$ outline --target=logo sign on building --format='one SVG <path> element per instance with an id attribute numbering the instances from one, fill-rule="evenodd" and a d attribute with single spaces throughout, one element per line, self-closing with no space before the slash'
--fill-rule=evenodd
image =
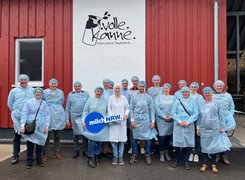
<path id="1" fill-rule="evenodd" d="M 74 81 L 79 80 L 83 83 L 83 87 L 91 93 L 97 85 L 101 85 L 104 78 L 108 78 L 118 84 L 122 79 L 126 79 L 130 80 L 132 76 L 137 75 L 140 79 L 144 80 L 145 76 L 145 0 L 87 0 L 73 0 L 73 75 Z"/>
<path id="2" fill-rule="evenodd" d="M 101 131 L 107 123 L 108 124 L 113 124 L 113 122 L 120 123 L 122 118 L 120 115 L 109 116 L 103 117 L 100 113 L 96 112 L 89 113 L 86 117 L 84 122 L 86 126 L 86 128 L 89 132 L 93 133 L 97 133 Z"/>

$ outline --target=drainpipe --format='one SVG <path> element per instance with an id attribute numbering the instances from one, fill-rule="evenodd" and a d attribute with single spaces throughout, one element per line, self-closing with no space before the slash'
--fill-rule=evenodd
<path id="1" fill-rule="evenodd" d="M 218 80 L 219 79 L 218 76 L 219 68 L 218 70 L 219 63 L 218 54 L 219 52 L 218 47 L 219 49 L 218 42 L 218 24 L 219 26 L 218 19 L 218 0 L 214 0 L 214 81 Z"/>

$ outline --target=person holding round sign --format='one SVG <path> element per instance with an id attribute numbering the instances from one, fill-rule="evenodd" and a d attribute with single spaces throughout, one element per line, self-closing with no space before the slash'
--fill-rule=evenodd
<path id="1" fill-rule="evenodd" d="M 23 137 L 27 142 L 27 164 L 26 168 L 29 169 L 32 167 L 33 159 L 34 147 L 36 144 L 36 160 L 37 164 L 39 167 L 43 167 L 44 165 L 41 159 L 43 146 L 45 143 L 47 138 L 49 125 L 50 125 L 50 117 L 49 108 L 47 104 L 43 99 L 42 101 L 43 89 L 41 88 L 35 88 L 34 91 L 34 98 L 31 99 L 26 102 L 23 108 L 21 115 L 21 124 L 20 133 L 21 131 Z M 25 125 L 27 122 L 30 123 L 36 118 L 36 125 L 35 130 L 33 134 L 25 134 Z"/>
<path id="2" fill-rule="evenodd" d="M 126 97 L 122 95 L 121 94 L 121 89 L 120 85 L 116 85 L 114 88 L 114 94 L 109 98 L 108 105 L 108 115 L 111 116 L 116 116 L 120 115 L 121 120 L 119 121 L 113 122 L 111 126 L 109 128 L 109 141 L 111 142 L 113 150 L 113 154 L 114 156 L 112 164 L 115 165 L 120 164 L 118 165 L 122 165 L 124 164 L 123 157 L 124 148 L 124 144 L 127 140 L 127 120 L 129 112 L 129 104 Z"/>
<path id="3" fill-rule="evenodd" d="M 155 124 L 155 112 L 153 104 L 153 101 L 150 95 L 146 93 L 145 92 L 146 85 L 145 81 L 140 81 L 139 84 L 139 92 L 132 97 L 130 103 L 130 110 L 131 124 L 133 137 L 132 144 L 132 148 L 133 152 L 130 160 L 129 163 L 133 165 L 136 161 L 137 163 L 138 149 L 138 140 L 144 140 L 145 142 L 145 159 L 147 164 L 149 165 L 151 164 L 150 151 L 151 143 L 151 139 L 155 138 L 157 134 L 155 128 L 154 130 Z"/>
<path id="4" fill-rule="evenodd" d="M 50 113 L 50 124 L 48 136 L 43 150 L 43 161 L 46 161 L 48 157 L 49 149 L 49 143 L 51 134 L 53 131 L 54 137 L 54 157 L 59 160 L 61 159 L 60 150 L 60 131 L 64 129 L 66 125 L 65 112 L 63 106 L 64 100 L 64 96 L 63 91 L 57 88 L 58 84 L 57 80 L 53 78 L 49 81 L 49 85 L 50 87 L 51 88 L 44 90 L 44 94 L 43 98 L 47 103 L 49 107 Z"/>
<path id="5" fill-rule="evenodd" d="M 236 123 L 234 117 L 233 118 L 234 114 L 235 106 L 231 94 L 227 93 L 229 92 L 224 91 L 225 84 L 223 81 L 219 80 L 216 80 L 213 86 L 215 90 L 212 98 L 220 104 L 222 104 L 223 111 L 223 115 L 225 119 L 225 131 L 230 131 L 235 129 L 236 125 Z M 230 165 L 230 162 L 226 152 L 222 152 L 221 154 L 217 156 L 217 161 L 222 160 L 223 163 L 227 165 Z"/>
<path id="6" fill-rule="evenodd" d="M 218 170 L 216 166 L 216 157 L 217 153 L 223 152 L 229 150 L 231 146 L 231 143 L 226 133 L 225 132 L 225 124 L 224 113 L 222 113 L 222 108 L 223 104 L 220 104 L 212 98 L 213 94 L 212 88 L 208 87 L 204 87 L 203 92 L 206 101 L 201 104 L 201 115 L 202 115 L 201 119 L 197 121 L 197 133 L 201 138 L 201 143 L 202 161 L 202 165 L 200 169 L 201 172 L 205 172 L 208 166 L 209 160 L 211 160 L 211 171 L 214 173 L 218 173 Z"/>
<path id="7" fill-rule="evenodd" d="M 101 151 L 102 142 L 104 141 L 108 141 L 108 127 L 104 122 L 104 116 L 106 116 L 107 112 L 107 104 L 106 100 L 102 98 L 103 91 L 103 87 L 96 87 L 95 90 L 95 97 L 90 97 L 85 104 L 82 117 L 83 135 L 88 138 L 88 166 L 92 168 L 96 167 L 96 166 L 100 165 L 99 158 Z"/>
<path id="8" fill-rule="evenodd" d="M 75 91 L 70 92 L 67 99 L 66 106 L 66 118 L 68 125 L 69 123 L 69 114 L 71 118 L 72 127 L 73 131 L 73 141 L 74 149 L 73 158 L 77 158 L 79 155 L 79 149 L 80 151 L 79 145 L 79 141 L 81 133 L 81 132 L 75 120 L 77 119 L 81 119 L 82 117 L 84 107 L 86 102 L 89 98 L 90 97 L 88 92 L 82 90 L 82 86 L 81 82 L 77 81 L 73 83 L 73 86 Z M 86 147 L 87 141 L 87 140 L 83 135 L 83 151 L 86 155 L 87 149 L 87 145 Z"/>

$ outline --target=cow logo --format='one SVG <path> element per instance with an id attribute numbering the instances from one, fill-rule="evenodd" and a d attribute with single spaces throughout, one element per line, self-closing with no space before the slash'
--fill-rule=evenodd
<path id="1" fill-rule="evenodd" d="M 88 19 L 86 23 L 85 29 L 83 35 L 82 42 L 87 45 L 91 46 L 107 44 L 131 44 L 133 39 L 134 40 L 137 38 L 133 36 L 133 32 L 132 31 L 125 21 L 120 21 L 118 17 L 111 17 L 107 10 L 102 18 L 98 16 L 94 15 L 88 15 Z"/>

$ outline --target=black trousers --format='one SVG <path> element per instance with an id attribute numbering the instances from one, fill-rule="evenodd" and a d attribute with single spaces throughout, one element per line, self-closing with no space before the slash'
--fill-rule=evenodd
<path id="1" fill-rule="evenodd" d="M 40 163 L 41 161 L 42 152 L 43 146 L 39 145 L 33 143 L 29 141 L 27 141 L 27 164 L 31 164 L 34 160 L 33 156 L 34 150 L 35 145 L 36 145 L 36 159 L 37 163 Z"/>

